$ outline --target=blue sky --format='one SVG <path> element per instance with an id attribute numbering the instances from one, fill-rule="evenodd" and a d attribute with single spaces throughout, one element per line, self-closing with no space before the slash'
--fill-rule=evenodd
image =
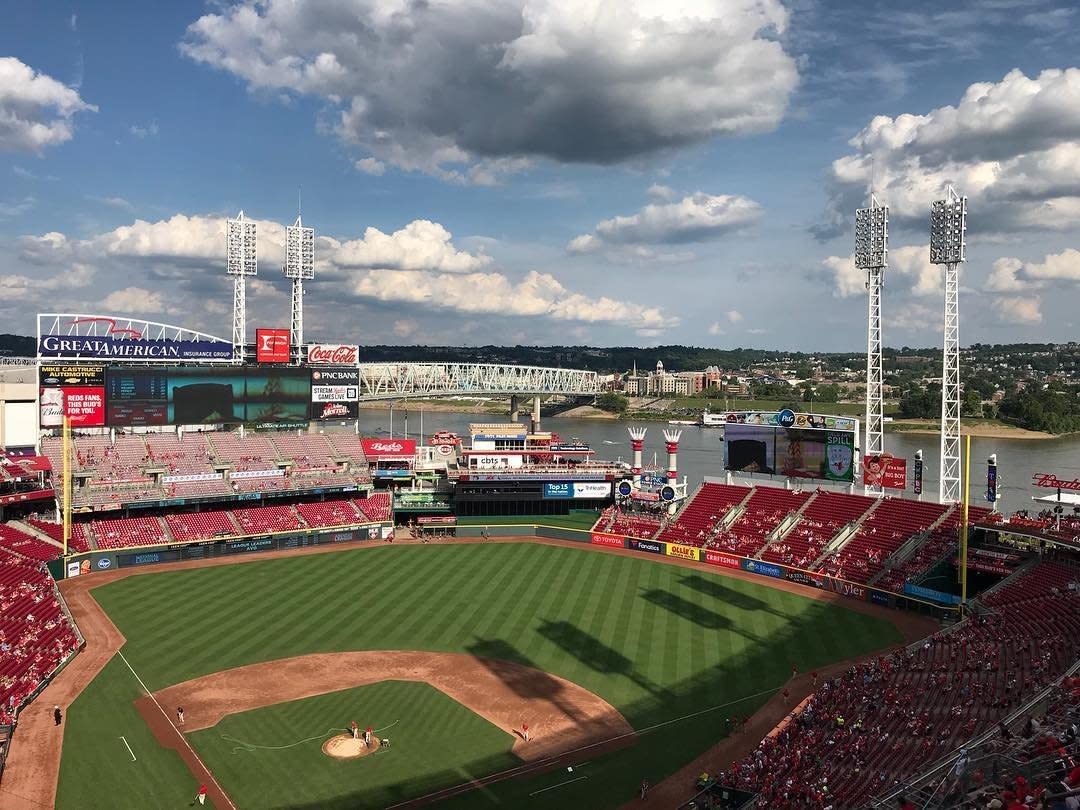
<path id="1" fill-rule="evenodd" d="M 226 334 L 231 301 L 223 271 L 224 219 L 242 209 L 260 222 L 260 274 L 248 293 L 252 326 L 287 323 L 289 296 L 280 272 L 281 226 L 294 220 L 301 186 L 304 222 L 316 228 L 319 277 L 307 292 L 308 337 L 366 342 L 664 344 L 855 350 L 865 343 L 865 295 L 850 262 L 852 210 L 864 200 L 870 175 L 892 213 L 892 255 L 885 296 L 886 343 L 935 346 L 941 338 L 940 274 L 926 263 L 925 211 L 950 181 L 970 197 L 969 261 L 963 272 L 962 341 L 1072 340 L 1080 277 L 1080 67 L 1080 13 L 1052 0 L 904 4 L 753 0 L 520 0 L 415 4 L 400 0 L 269 0 L 253 3 L 0 4 L 0 331 L 32 333 L 37 310 L 129 314 Z"/>

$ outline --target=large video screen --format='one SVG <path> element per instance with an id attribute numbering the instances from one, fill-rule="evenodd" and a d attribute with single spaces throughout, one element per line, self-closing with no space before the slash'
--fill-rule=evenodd
<path id="1" fill-rule="evenodd" d="M 724 438 L 725 468 L 731 471 L 768 474 L 788 477 L 817 479 L 851 483 L 854 476 L 854 432 L 848 431 L 787 428 L 761 425 L 726 424 Z"/>
<path id="2" fill-rule="evenodd" d="M 108 425 L 120 427 L 135 426 L 215 424 L 300 424 L 309 421 L 311 382 L 309 370 L 301 368 L 237 368 L 203 367 L 199 368 L 109 368 L 106 374 L 106 420 Z"/>

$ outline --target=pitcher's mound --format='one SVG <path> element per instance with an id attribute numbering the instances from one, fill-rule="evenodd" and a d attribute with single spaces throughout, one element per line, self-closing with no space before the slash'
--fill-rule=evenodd
<path id="1" fill-rule="evenodd" d="M 354 739 L 351 734 L 343 733 L 330 738 L 322 746 L 323 753 L 334 758 L 345 759 L 353 759 L 363 757 L 376 751 L 379 747 L 379 740 L 374 738 L 371 747 L 366 746 L 362 739 Z"/>

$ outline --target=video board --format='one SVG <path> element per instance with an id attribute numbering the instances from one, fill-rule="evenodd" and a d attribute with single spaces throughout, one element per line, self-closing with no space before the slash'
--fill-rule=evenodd
<path id="1" fill-rule="evenodd" d="M 116 427 L 213 424 L 289 425 L 306 423 L 310 417 L 311 381 L 309 370 L 301 368 L 225 368 L 219 367 L 169 368 L 125 368 L 108 368 L 106 375 L 106 424 Z"/>
<path id="2" fill-rule="evenodd" d="M 736 472 L 759 473 L 796 478 L 805 478 L 850 483 L 854 480 L 855 428 L 854 420 L 836 418 L 828 428 L 825 421 L 819 423 L 792 419 L 789 412 L 775 419 L 730 420 L 725 424 L 724 447 L 725 469 Z M 815 424 L 815 427 L 791 427 L 787 424 Z"/>

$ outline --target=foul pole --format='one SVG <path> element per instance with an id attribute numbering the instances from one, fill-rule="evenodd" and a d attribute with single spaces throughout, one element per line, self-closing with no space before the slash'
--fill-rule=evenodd
<path id="1" fill-rule="evenodd" d="M 959 567 L 961 591 L 961 605 L 966 611 L 967 597 L 967 568 L 970 486 L 971 448 L 971 435 L 966 435 L 965 440 L 965 458 L 964 485 L 960 542 Z"/>
<path id="2" fill-rule="evenodd" d="M 70 419 L 65 414 L 62 425 L 62 448 L 63 456 L 62 473 L 63 477 L 62 488 L 62 498 L 63 556 L 67 557 L 69 550 L 69 544 L 71 528 L 71 455 Z"/>

